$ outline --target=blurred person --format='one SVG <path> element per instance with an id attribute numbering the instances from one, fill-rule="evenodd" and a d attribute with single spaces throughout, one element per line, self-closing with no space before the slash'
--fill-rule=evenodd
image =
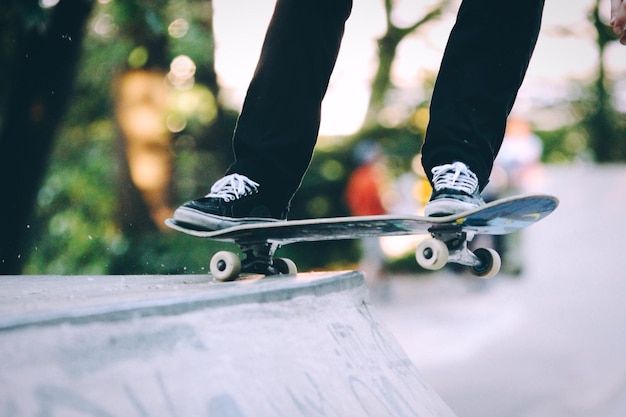
<path id="1" fill-rule="evenodd" d="M 505 181 L 505 189 L 500 192 L 501 196 L 513 195 L 518 194 L 524 191 L 532 181 L 533 173 L 540 164 L 543 151 L 543 144 L 541 140 L 532 130 L 530 123 L 523 117 L 515 116 L 508 119 L 503 143 L 499 153 L 495 160 L 495 165 L 501 168 L 506 176 Z"/>
<path id="2" fill-rule="evenodd" d="M 540 165 L 543 151 L 543 144 L 541 140 L 532 130 L 530 123 L 523 117 L 516 115 L 508 118 L 503 143 L 495 160 L 489 183 L 482 193 L 486 201 L 492 201 L 508 196 L 517 195 L 532 188 L 537 169 Z"/>
<path id="3" fill-rule="evenodd" d="M 345 198 L 351 215 L 356 216 L 381 215 L 387 212 L 383 203 L 384 180 L 386 176 L 384 170 L 383 155 L 380 146 L 367 139 L 356 146 L 353 154 L 357 167 L 349 177 L 345 192 Z M 361 259 L 358 268 L 365 273 L 366 280 L 374 290 L 383 293 L 388 289 L 387 277 L 384 271 L 385 258 L 380 243 L 380 238 L 373 237 L 361 239 Z"/>
<path id="4" fill-rule="evenodd" d="M 286 220 L 291 202 L 309 165 L 316 142 L 320 123 L 321 106 L 339 50 L 345 23 L 351 12 L 352 0 L 277 0 L 262 48 L 258 64 L 250 84 L 233 137 L 234 161 L 223 177 L 214 183 L 207 195 L 184 204 L 174 214 L 175 221 L 196 229 L 215 230 L 243 223 Z M 434 190 L 425 211 L 426 215 L 439 216 L 467 210 L 484 204 L 481 192 L 488 182 L 494 159 L 501 145 L 506 121 L 526 72 L 539 33 L 544 1 L 463 0 L 443 56 L 430 107 L 430 118 L 422 150 L 422 163 Z M 623 1 L 613 0 L 611 24 L 617 34 L 626 22 Z"/>
<path id="5" fill-rule="evenodd" d="M 352 215 L 356 216 L 377 215 L 385 214 L 386 210 L 383 204 L 382 195 L 382 184 L 386 176 L 384 169 L 383 153 L 379 145 L 370 140 L 366 140 L 358 144 L 355 148 L 353 153 L 353 157 L 357 167 L 349 177 L 346 188 L 346 200 Z"/>

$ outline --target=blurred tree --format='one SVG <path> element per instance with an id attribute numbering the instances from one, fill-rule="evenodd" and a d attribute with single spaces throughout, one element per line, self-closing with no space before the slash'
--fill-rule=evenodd
<path id="1" fill-rule="evenodd" d="M 228 113 L 217 101 L 219 90 L 214 64 L 213 5 L 209 0 L 172 0 L 166 1 L 118 0 L 113 7 L 113 16 L 119 29 L 119 35 L 132 45 L 127 64 L 114 85 L 117 121 L 122 138 L 121 143 L 125 158 L 120 171 L 120 208 L 117 221 L 129 235 L 137 235 L 163 227 L 163 220 L 171 215 L 171 197 L 172 173 L 175 168 L 188 169 L 172 159 L 171 145 L 184 154 L 185 161 L 211 161 L 213 168 L 221 174 L 231 159 L 230 137 L 236 116 Z M 193 170 L 188 174 L 209 179 L 217 177 Z M 197 193 L 185 190 L 184 200 Z M 202 186 L 203 193 L 209 186 Z M 179 138 L 185 139 L 173 144 Z"/>
<path id="2" fill-rule="evenodd" d="M 206 87 L 215 100 L 212 116 L 209 123 L 202 124 L 202 132 L 197 133 L 198 138 L 197 147 L 202 152 L 209 152 L 213 154 L 213 158 L 223 162 L 217 166 L 221 174 L 233 159 L 231 138 L 238 114 L 235 110 L 229 109 L 217 102 L 221 91 L 215 66 L 215 49 L 213 19 L 213 1 L 201 0 L 178 1 L 178 8 L 184 10 L 187 17 L 191 21 L 194 33 L 189 34 L 190 41 L 171 46 L 174 52 L 179 49 L 193 60 L 197 66 L 195 79 L 198 84 Z M 201 190 L 206 191 L 204 183 Z M 171 0 L 170 4 L 176 3 Z"/>
<path id="3" fill-rule="evenodd" d="M 77 78 L 68 113 L 58 132 L 59 139 L 53 150 L 50 168 L 36 199 L 36 215 L 27 228 L 34 237 L 20 254 L 23 261 L 29 254 L 25 272 L 63 274 L 92 273 L 136 273 L 203 272 L 207 247 L 173 233 L 161 233 L 147 214 L 149 208 L 139 190 L 132 181 L 118 124 L 114 116 L 118 96 L 116 88 L 125 75 L 144 74 L 156 88 L 144 89 L 144 97 L 149 98 L 152 90 L 167 86 L 166 100 L 161 100 L 160 126 L 167 125 L 166 133 L 173 145 L 167 144 L 167 155 L 173 162 L 173 200 L 187 199 L 199 190 L 206 192 L 206 183 L 223 171 L 230 161 L 230 137 L 236 116 L 235 112 L 223 109 L 217 98 L 219 89 L 213 63 L 212 2 L 204 0 L 170 0 L 161 2 L 121 0 L 98 2 L 89 21 Z M 197 67 L 194 75 L 182 84 L 173 76 L 177 62 Z M 0 53 L 12 52 L 17 56 L 21 51 L 4 32 L 0 36 Z M 130 213 L 126 208 L 131 206 L 141 224 L 119 214 Z M 45 15 L 46 11 L 33 1 L 33 14 Z M 119 187 L 118 177 L 127 178 L 123 186 Z M 5 95 L 0 93 L 0 103 L 8 102 Z M 1 66 L 0 74 L 5 75 L 7 66 Z M 216 129 L 218 123 L 225 127 Z"/>
<path id="4" fill-rule="evenodd" d="M 5 197 L 0 206 L 0 228 L 2 235 L 0 242 L 0 273 L 5 274 L 19 273 L 25 258 L 24 245 L 27 238 L 35 199 L 46 169 L 51 147 L 70 99 L 86 23 L 93 5 L 92 0 L 62 0 L 52 7 L 43 9 L 36 0 L 13 0 L 4 4 L 0 24 L 4 31 L 2 35 L 2 61 L 7 66 L 3 70 L 3 84 L 7 90 L 3 103 L 2 127 L 0 133 L 0 188 Z"/>
<path id="5" fill-rule="evenodd" d="M 375 72 L 371 84 L 371 94 L 365 118 L 358 132 L 350 138 L 350 142 L 354 142 L 364 139 L 372 139 L 378 141 L 383 147 L 387 156 L 391 174 L 397 176 L 401 175 L 410 170 L 413 158 L 419 151 L 428 119 L 428 100 L 407 106 L 402 112 L 397 112 L 398 101 L 393 95 L 397 90 L 393 83 L 392 71 L 399 46 L 405 40 L 428 24 L 434 22 L 452 8 L 453 0 L 438 0 L 432 3 L 422 16 L 413 23 L 402 27 L 394 23 L 392 16 L 397 5 L 394 0 L 383 0 L 384 4 L 386 28 L 385 32 L 377 41 L 377 59 Z M 424 92 L 423 97 L 430 97 L 433 85 L 433 79 L 426 79 L 423 86 Z M 395 113 L 393 123 L 383 122 L 384 114 Z"/>
<path id="6" fill-rule="evenodd" d="M 153 231 L 163 226 L 163 220 L 171 215 L 170 202 L 172 161 L 170 149 L 172 136 L 166 125 L 168 93 L 165 77 L 169 64 L 167 27 L 162 14 L 168 1 L 117 0 L 111 4 L 110 12 L 118 28 L 118 36 L 129 43 L 131 49 L 125 64 L 118 70 L 112 86 L 115 103 L 115 114 L 119 133 L 117 154 L 119 159 L 117 223 L 125 234 L 131 236 Z"/>
<path id="7" fill-rule="evenodd" d="M 583 111 L 583 122 L 589 134 L 590 146 L 598 162 L 626 161 L 626 125 L 624 115 L 616 111 L 613 94 L 613 83 L 607 75 L 605 63 L 605 51 L 609 45 L 618 41 L 610 26 L 605 23 L 601 16 L 600 8 L 605 6 L 604 2 L 600 6 L 601 0 L 596 0 L 589 18 L 596 32 L 596 41 L 598 49 L 598 66 L 596 78 L 590 90 L 590 98 L 588 104 Z"/>
<path id="8" fill-rule="evenodd" d="M 392 17 L 394 8 L 394 0 L 384 0 L 385 12 L 386 30 L 382 37 L 377 40 L 377 67 L 372 83 L 371 94 L 365 119 L 363 125 L 363 129 L 368 129 L 374 126 L 378 125 L 378 115 L 386 106 L 386 100 L 388 92 L 393 88 L 392 79 L 392 70 L 398 47 L 403 40 L 408 36 L 414 33 L 424 25 L 440 17 L 445 10 L 450 6 L 451 0 L 441 0 L 435 3 L 429 11 L 422 17 L 412 24 L 404 27 L 400 27 L 394 24 Z"/>
<path id="9" fill-rule="evenodd" d="M 176 108 L 171 109 L 173 114 L 181 117 L 186 120 L 185 129 L 174 137 L 175 165 L 175 194 L 174 199 L 176 203 L 187 201 L 190 197 L 206 193 L 215 179 L 222 175 L 233 159 L 231 139 L 238 115 L 238 111 L 227 108 L 220 102 L 220 87 L 215 67 L 215 49 L 213 19 L 213 1 L 201 0 L 170 0 L 168 7 L 168 15 L 172 21 L 170 26 L 182 20 L 188 23 L 188 29 L 184 36 L 176 37 L 170 41 L 170 55 L 174 57 L 182 55 L 189 57 L 195 65 L 194 87 L 189 90 L 177 89 L 175 95 Z"/>
<path id="10" fill-rule="evenodd" d="M 184 200 L 207 190 L 209 186 L 206 182 L 222 174 L 231 159 L 230 137 L 236 116 L 223 108 L 218 101 L 219 87 L 214 65 L 213 3 L 205 0 L 171 0 L 158 3 L 148 1 L 122 0 L 117 3 L 114 17 L 120 29 L 120 34 L 132 47 L 126 68 L 117 78 L 115 85 L 116 113 L 126 157 L 121 163 L 120 176 L 118 222 L 129 242 L 128 250 L 114 261 L 111 271 L 125 273 L 129 271 L 142 272 L 144 267 L 137 261 L 147 252 L 146 242 L 152 240 L 156 228 L 164 229 L 163 220 L 172 214 L 172 201 L 179 200 L 178 195 Z"/>

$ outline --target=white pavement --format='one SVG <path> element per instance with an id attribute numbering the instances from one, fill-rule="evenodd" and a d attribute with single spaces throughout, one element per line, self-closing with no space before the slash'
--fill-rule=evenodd
<path id="1" fill-rule="evenodd" d="M 626 166 L 564 166 L 547 168 L 543 182 L 535 191 L 553 194 L 561 199 L 560 207 L 551 216 L 524 232 L 523 239 L 525 271 L 520 278 L 498 277 L 482 290 L 472 281 L 447 273 L 434 274 L 427 277 L 395 277 L 392 282 L 392 303 L 375 306 L 385 323 L 424 376 L 459 417 L 619 417 L 626 416 Z"/>

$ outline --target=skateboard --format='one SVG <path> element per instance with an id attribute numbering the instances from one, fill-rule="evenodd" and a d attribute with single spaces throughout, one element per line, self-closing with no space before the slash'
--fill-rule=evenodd
<path id="1" fill-rule="evenodd" d="M 418 265 L 429 270 L 438 270 L 450 262 L 468 266 L 473 274 L 486 279 L 497 274 L 501 265 L 500 255 L 491 248 L 479 248 L 473 251 L 468 248 L 468 243 L 478 234 L 498 235 L 516 232 L 537 222 L 555 210 L 559 203 L 557 198 L 547 195 L 527 195 L 500 199 L 466 212 L 442 217 L 425 217 L 413 215 L 384 215 L 276 221 L 243 224 L 215 231 L 197 230 L 168 218 L 165 222 L 170 228 L 192 236 L 219 241 L 236 243 L 245 256 L 243 260 L 234 252 L 220 251 L 213 255 L 210 264 L 210 271 L 214 278 L 221 281 L 233 280 L 243 273 L 271 275 L 298 273 L 294 262 L 285 258 L 274 257 L 278 248 L 292 243 L 373 237 L 430 234 L 430 238 L 425 239 L 417 246 L 416 257 Z"/>

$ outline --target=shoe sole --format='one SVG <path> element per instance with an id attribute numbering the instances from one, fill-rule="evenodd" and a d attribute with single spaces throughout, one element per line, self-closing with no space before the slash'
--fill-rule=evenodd
<path id="1" fill-rule="evenodd" d="M 247 217 L 243 218 L 234 218 L 214 215 L 186 207 L 180 207 L 175 212 L 173 218 L 176 223 L 198 230 L 204 230 L 209 231 L 220 230 L 240 225 L 273 222 L 277 222 L 281 219 Z"/>
<path id="2" fill-rule="evenodd" d="M 429 217 L 442 217 L 450 215 L 453 215 L 477 208 L 480 205 L 461 201 L 453 198 L 440 198 L 428 203 L 425 208 L 425 215 Z"/>

